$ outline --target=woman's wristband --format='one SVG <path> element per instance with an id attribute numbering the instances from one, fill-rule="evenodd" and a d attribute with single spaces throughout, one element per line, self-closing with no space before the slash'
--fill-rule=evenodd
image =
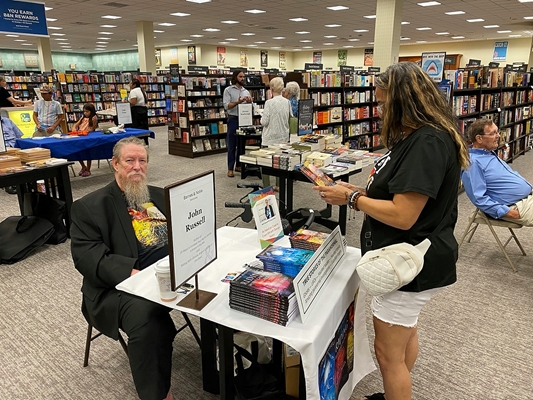
<path id="1" fill-rule="evenodd" d="M 358 199 L 364 194 L 356 190 L 349 195 L 348 200 L 348 204 L 349 208 L 354 210 L 356 211 L 360 211 L 357 205 Z"/>

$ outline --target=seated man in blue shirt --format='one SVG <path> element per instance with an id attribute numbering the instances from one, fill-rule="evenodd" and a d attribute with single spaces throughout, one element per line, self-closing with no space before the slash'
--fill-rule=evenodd
<path id="1" fill-rule="evenodd" d="M 14 147 L 15 145 L 16 139 L 20 138 L 24 135 L 19 128 L 7 117 L 0 117 L 3 134 L 6 147 Z M 11 186 L 5 188 L 6 192 L 10 194 L 16 194 L 16 187 Z"/>
<path id="2" fill-rule="evenodd" d="M 507 220 L 527 226 L 533 226 L 533 204 L 532 185 L 517 172 L 512 169 L 506 162 L 500 159 L 494 151 L 498 148 L 500 135 L 497 127 L 490 119 L 479 119 L 470 126 L 468 134 L 473 146 L 469 149 L 471 165 L 467 170 L 463 171 L 461 177 L 468 197 L 477 208 L 493 218 Z"/>

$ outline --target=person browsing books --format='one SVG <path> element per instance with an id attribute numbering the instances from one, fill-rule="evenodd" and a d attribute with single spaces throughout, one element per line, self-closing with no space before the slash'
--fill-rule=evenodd
<path id="1" fill-rule="evenodd" d="M 517 172 L 512 169 L 506 162 L 499 158 L 495 152 L 499 145 L 500 136 L 498 128 L 490 119 L 478 119 L 469 127 L 468 136 L 472 144 L 469 150 L 471 162 L 470 167 L 462 172 L 461 176 L 465 191 L 469 199 L 477 208 L 493 218 L 511 221 L 526 226 L 533 226 L 533 202 L 532 185 Z"/>
<path id="2" fill-rule="evenodd" d="M 283 92 L 283 96 L 289 100 L 291 106 L 292 116 L 294 117 L 298 117 L 299 110 L 298 109 L 298 102 L 300 94 L 300 85 L 296 82 L 292 81 L 287 83 Z"/>
<path id="3" fill-rule="evenodd" d="M 7 117 L 0 117 L 1 126 L 3 133 L 5 145 L 7 147 L 15 147 L 16 140 L 22 137 L 23 135 L 22 131 Z M 16 186 L 9 186 L 5 187 L 5 191 L 10 194 L 17 194 Z"/>
<path id="4" fill-rule="evenodd" d="M 272 94 L 272 98 L 266 101 L 260 124 L 263 125 L 263 129 L 261 143 L 264 146 L 289 142 L 289 118 L 291 115 L 291 108 L 289 100 L 282 96 L 282 92 L 284 88 L 284 83 L 282 77 L 276 77 L 271 80 L 269 84 Z M 270 187 L 270 177 L 262 172 L 263 187 Z M 278 177 L 276 186 L 279 186 Z"/>
<path id="5" fill-rule="evenodd" d="M 40 88 L 40 92 L 42 99 L 36 101 L 34 106 L 33 119 L 36 125 L 36 129 L 33 136 L 36 137 L 50 136 L 54 134 L 61 134 L 60 125 L 64 117 L 63 111 L 60 103 L 52 99 L 52 90 L 48 84 L 42 84 Z"/>
<path id="6" fill-rule="evenodd" d="M 113 149 L 112 166 L 116 177 L 110 184 L 74 202 L 71 208 L 71 252 L 75 267 L 83 276 L 82 293 L 82 311 L 87 321 L 105 335 L 117 340 L 120 329 L 128 335 L 128 356 L 134 383 L 141 400 L 172 400 L 170 388 L 171 380 L 173 341 L 177 331 L 169 313 L 171 309 L 157 303 L 116 290 L 116 285 L 162 258 L 168 255 L 167 221 L 164 213 L 166 209 L 163 189 L 147 185 L 148 154 L 143 142 L 136 137 L 128 137 L 117 142 Z"/>
<path id="7" fill-rule="evenodd" d="M 147 96 L 144 90 L 142 89 L 140 81 L 137 79 L 132 79 L 130 86 L 131 91 L 130 92 L 127 100 L 126 101 L 130 103 L 131 109 L 132 123 L 128 127 L 143 129 L 148 129 L 148 110 L 146 106 L 147 104 Z"/>
<path id="8" fill-rule="evenodd" d="M 26 101 L 22 101 L 14 98 L 9 92 L 6 88 L 7 84 L 4 76 L 0 76 L 0 108 L 6 107 L 23 106 L 28 106 L 32 104 L 31 100 Z"/>
<path id="9" fill-rule="evenodd" d="M 227 133 L 227 147 L 228 153 L 227 158 L 228 170 L 227 177 L 234 177 L 234 169 L 238 172 L 240 171 L 240 167 L 238 143 L 236 135 L 236 132 L 238 128 L 238 105 L 244 103 L 250 103 L 253 101 L 249 91 L 243 87 L 245 80 L 245 75 L 243 70 L 235 70 L 232 75 L 231 82 L 231 86 L 229 86 L 224 90 L 223 97 L 223 104 L 228 115 L 227 124 L 228 128 Z"/>
<path id="10" fill-rule="evenodd" d="M 73 131 L 80 131 L 93 132 L 98 126 L 98 119 L 94 105 L 90 103 L 88 103 L 83 106 L 83 116 L 75 123 L 73 127 Z M 86 177 L 91 175 L 90 168 L 91 168 L 92 160 L 87 160 L 85 165 L 84 161 L 79 161 L 82 168 L 79 173 L 79 176 Z"/>
<path id="11" fill-rule="evenodd" d="M 352 210 L 365 212 L 359 243 L 362 254 L 388 245 L 405 242 L 415 245 L 432 235 L 432 244 L 425 255 L 423 268 L 413 281 L 396 291 L 372 298 L 371 305 L 375 333 L 374 348 L 383 379 L 384 392 L 366 396 L 367 400 L 407 400 L 412 398 L 411 371 L 418 355 L 418 317 L 422 308 L 435 294 L 456 281 L 456 263 L 459 250 L 453 233 L 457 218 L 457 198 L 461 169 L 469 165 L 467 146 L 458 131 L 452 110 L 431 78 L 415 63 L 401 62 L 390 66 L 376 78 L 375 87 L 378 113 L 383 123 L 381 137 L 388 150 L 383 156 L 377 159 L 364 189 L 347 183 L 315 188 L 326 203 L 337 205 L 348 205 Z M 429 398 L 439 397 L 435 394 Z"/>

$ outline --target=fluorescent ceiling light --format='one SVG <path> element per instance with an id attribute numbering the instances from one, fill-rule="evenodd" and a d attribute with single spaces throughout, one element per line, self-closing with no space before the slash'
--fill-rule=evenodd
<path id="1" fill-rule="evenodd" d="M 478 19 L 467 19 L 466 21 L 471 23 L 478 22 L 484 22 L 484 19 L 480 18 L 476 18 Z"/>
<path id="2" fill-rule="evenodd" d="M 327 9 L 335 11 L 345 10 L 349 9 L 349 7 L 343 6 L 339 6 L 341 5 L 337 6 L 326 7 Z"/>
<path id="3" fill-rule="evenodd" d="M 340 27 L 343 25 L 338 24 L 328 24 L 324 26 L 330 28 Z"/>
<path id="4" fill-rule="evenodd" d="M 334 43 L 333 43 L 327 42 L 329 43 L 323 43 L 323 45 L 334 45 Z"/>
<path id="5" fill-rule="evenodd" d="M 204 3 L 211 2 L 211 0 L 186 0 L 186 1 L 200 4 Z"/>
<path id="6" fill-rule="evenodd" d="M 533 2 L 533 0 L 518 0 L 519 2 L 524 3 Z"/>
<path id="7" fill-rule="evenodd" d="M 45 7 L 45 11 L 53 10 L 53 8 L 51 7 Z"/>
<path id="8" fill-rule="evenodd" d="M 163 33 L 166 31 L 160 30 L 155 30 L 152 32 L 157 33 Z"/>
<path id="9" fill-rule="evenodd" d="M 159 26 L 174 26 L 177 24 L 172 23 L 168 23 L 164 22 L 166 23 L 158 23 Z"/>
<path id="10" fill-rule="evenodd" d="M 235 38 L 228 38 L 224 40 L 228 41 L 236 41 L 239 39 Z"/>
<path id="11" fill-rule="evenodd" d="M 113 19 L 113 20 L 117 19 L 121 19 L 123 17 L 111 15 L 104 15 L 106 16 L 102 16 L 101 18 L 108 19 Z"/>
<path id="12" fill-rule="evenodd" d="M 400 23 L 402 24 L 400 25 L 409 25 L 410 23 L 411 22 L 404 21 Z"/>
<path id="13" fill-rule="evenodd" d="M 533 16 L 528 16 L 526 17 L 522 17 L 527 20 L 533 19 Z"/>
<path id="14" fill-rule="evenodd" d="M 228 24 L 238 24 L 239 22 L 240 21 L 226 20 L 225 21 L 221 21 L 221 23 Z"/>
<path id="15" fill-rule="evenodd" d="M 228 44 L 231 42 L 223 41 L 221 42 L 218 43 L 220 44 Z"/>
<path id="16" fill-rule="evenodd" d="M 172 13 L 169 15 L 180 17 L 190 16 L 191 15 L 187 13 L 175 12 L 177 13 Z"/>
<path id="17" fill-rule="evenodd" d="M 279 49 L 282 47 L 271 47 L 271 49 Z"/>
<path id="18" fill-rule="evenodd" d="M 260 44 L 264 44 L 267 42 L 263 41 L 258 41 L 253 43 Z"/>
<path id="19" fill-rule="evenodd" d="M 33 43 L 21 43 L 21 45 L 29 46 L 33 45 Z"/>
<path id="20" fill-rule="evenodd" d="M 60 30 L 64 28 L 60 27 L 56 27 L 51 26 L 47 27 L 47 29 L 52 30 Z"/>
<path id="21" fill-rule="evenodd" d="M 72 48 L 72 46 L 70 45 L 60 45 L 60 47 L 65 48 Z"/>
<path id="22" fill-rule="evenodd" d="M 513 34 L 509 35 L 509 37 L 522 37 L 522 35 L 520 34 Z"/>
<path id="23" fill-rule="evenodd" d="M 423 44 L 423 43 L 427 43 L 427 41 L 422 40 L 420 41 L 416 41 L 416 43 Z"/>
<path id="24" fill-rule="evenodd" d="M 314 47 L 312 46 L 304 46 L 303 49 L 311 49 Z"/>
<path id="25" fill-rule="evenodd" d="M 298 34 L 308 34 L 311 32 L 305 31 L 298 31 L 294 33 Z"/>
<path id="26" fill-rule="evenodd" d="M 411 40 L 411 38 L 407 37 L 401 37 L 400 40 Z"/>
<path id="27" fill-rule="evenodd" d="M 206 28 L 202 29 L 203 31 L 210 32 L 216 32 L 220 31 L 220 29 L 214 28 Z"/>
<path id="28" fill-rule="evenodd" d="M 448 35 L 451 33 L 447 32 L 438 32 L 434 34 L 438 35 Z"/>
<path id="29" fill-rule="evenodd" d="M 46 18 L 46 21 L 52 22 L 57 21 L 57 18 Z"/>
<path id="30" fill-rule="evenodd" d="M 450 12 L 445 12 L 446 15 L 461 15 L 466 13 L 463 11 L 452 11 Z"/>
<path id="31" fill-rule="evenodd" d="M 69 39 L 63 38 L 57 38 L 53 40 L 60 41 L 66 41 Z"/>
<path id="32" fill-rule="evenodd" d="M 290 21 L 297 22 L 301 22 L 308 21 L 308 19 L 300 17 L 296 18 L 293 18 L 289 19 Z"/>
<path id="33" fill-rule="evenodd" d="M 301 49 L 293 49 L 293 51 L 301 51 Z"/>
<path id="34" fill-rule="evenodd" d="M 114 33 L 110 32 L 98 32 L 98 34 L 107 35 L 111 35 Z"/>
<path id="35" fill-rule="evenodd" d="M 416 30 L 423 31 L 431 30 L 433 28 L 427 27 L 419 27 L 421 28 L 416 28 Z"/>
<path id="36" fill-rule="evenodd" d="M 109 44 L 107 42 L 103 42 L 100 41 L 95 43 L 99 44 Z"/>
<path id="37" fill-rule="evenodd" d="M 324 38 L 335 38 L 338 36 L 332 35 L 325 35 Z"/>
<path id="38" fill-rule="evenodd" d="M 255 14 L 265 13 L 267 11 L 256 9 L 253 9 L 249 10 L 245 10 L 246 13 L 250 13 Z"/>
<path id="39" fill-rule="evenodd" d="M 21 42 L 25 42 L 28 40 L 20 39 L 16 39 L 14 41 Z"/>
<path id="40" fill-rule="evenodd" d="M 375 19 L 376 17 L 376 15 L 366 15 L 368 16 L 363 16 L 364 18 L 371 19 Z"/>
<path id="41" fill-rule="evenodd" d="M 510 33 L 513 31 L 509 30 L 500 30 L 502 31 L 497 31 L 497 33 Z"/>
<path id="42" fill-rule="evenodd" d="M 482 27 L 486 28 L 498 28 L 501 26 L 497 25 L 486 25 Z"/>
<path id="43" fill-rule="evenodd" d="M 65 34 L 61 33 L 52 33 L 51 36 L 65 36 Z"/>
<path id="44" fill-rule="evenodd" d="M 186 42 L 191 42 L 194 40 L 188 39 L 183 39 L 179 41 Z"/>
<path id="45" fill-rule="evenodd" d="M 373 45 L 375 43 L 373 42 L 368 42 L 368 44 Z"/>
<path id="46" fill-rule="evenodd" d="M 348 41 L 352 42 L 359 41 L 361 40 L 356 38 L 350 38 L 352 39 L 348 39 Z"/>
<path id="47" fill-rule="evenodd" d="M 452 36 L 452 39 L 462 39 L 466 37 L 463 36 Z"/>
<path id="48" fill-rule="evenodd" d="M 103 40 L 110 40 L 110 38 L 108 37 L 99 37 L 96 39 Z"/>
<path id="49" fill-rule="evenodd" d="M 245 36 L 255 36 L 255 33 L 245 32 L 247 33 L 243 33 L 240 35 Z"/>
<path id="50" fill-rule="evenodd" d="M 247 47 L 257 47 L 257 45 L 255 44 L 251 44 L 247 45 Z"/>
<path id="51" fill-rule="evenodd" d="M 352 48 L 355 46 L 349 45 L 344 45 L 343 48 Z"/>
<path id="52" fill-rule="evenodd" d="M 310 43 L 313 41 L 311 40 L 300 40 L 301 43 Z"/>
<path id="53" fill-rule="evenodd" d="M 361 33 L 365 32 L 369 32 L 369 30 L 365 29 L 358 29 L 354 30 L 354 32 Z"/>
<path id="54" fill-rule="evenodd" d="M 105 28 L 115 28 L 118 26 L 112 25 L 100 25 L 100 27 Z"/>
<path id="55" fill-rule="evenodd" d="M 138 44 L 134 44 L 134 45 L 131 46 L 133 47 L 138 47 Z"/>
<path id="56" fill-rule="evenodd" d="M 192 37 L 199 38 L 204 37 L 204 35 L 198 34 L 193 34 L 189 36 Z"/>
<path id="57" fill-rule="evenodd" d="M 286 39 L 284 38 L 286 37 L 278 36 L 277 37 L 273 37 L 273 39 L 278 40 Z"/>
<path id="58" fill-rule="evenodd" d="M 429 1 L 427 2 L 417 3 L 418 5 L 423 7 L 434 6 L 440 5 L 442 4 L 436 1 Z"/>
<path id="59" fill-rule="evenodd" d="M 11 34 L 7 34 L 4 36 L 9 37 L 19 37 L 19 35 Z"/>
<path id="60" fill-rule="evenodd" d="M 107 49 L 101 48 L 95 48 L 96 51 L 102 51 Z"/>

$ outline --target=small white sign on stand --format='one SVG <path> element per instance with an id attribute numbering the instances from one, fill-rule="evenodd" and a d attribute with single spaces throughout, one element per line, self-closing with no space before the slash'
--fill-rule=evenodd
<path id="1" fill-rule="evenodd" d="M 215 297 L 215 293 L 200 290 L 197 273 L 217 259 L 215 194 L 214 179 L 214 172 L 212 170 L 165 187 L 165 196 L 167 208 L 167 221 L 169 244 L 169 255 L 172 286 L 172 290 L 176 290 L 181 284 L 195 276 L 195 290 L 180 302 L 180 306 L 200 310 Z"/>
<path id="2" fill-rule="evenodd" d="M 341 234 L 339 225 L 337 226 L 293 280 L 294 287 L 302 322 L 304 323 L 317 299 L 326 287 L 328 280 L 332 277 L 335 270 L 341 263 L 346 253 L 346 240 Z"/>
<path id="3" fill-rule="evenodd" d="M 6 152 L 6 148 L 5 139 L 3 133 L 3 129 L 1 119 L 0 120 L 0 153 Z"/>
<path id="4" fill-rule="evenodd" d="M 132 122 L 131 108 L 129 103 L 123 102 L 117 102 L 116 105 L 116 110 L 118 122 L 119 125 L 126 124 L 131 124 Z"/>
<path id="5" fill-rule="evenodd" d="M 249 126 L 253 125 L 253 107 L 252 103 L 243 103 L 238 105 L 238 116 L 239 126 Z"/>
<path id="6" fill-rule="evenodd" d="M 278 240 L 284 237 L 284 233 L 277 201 L 273 187 L 267 187 L 249 194 L 249 197 L 261 247 L 263 249 L 269 246 Z"/>

